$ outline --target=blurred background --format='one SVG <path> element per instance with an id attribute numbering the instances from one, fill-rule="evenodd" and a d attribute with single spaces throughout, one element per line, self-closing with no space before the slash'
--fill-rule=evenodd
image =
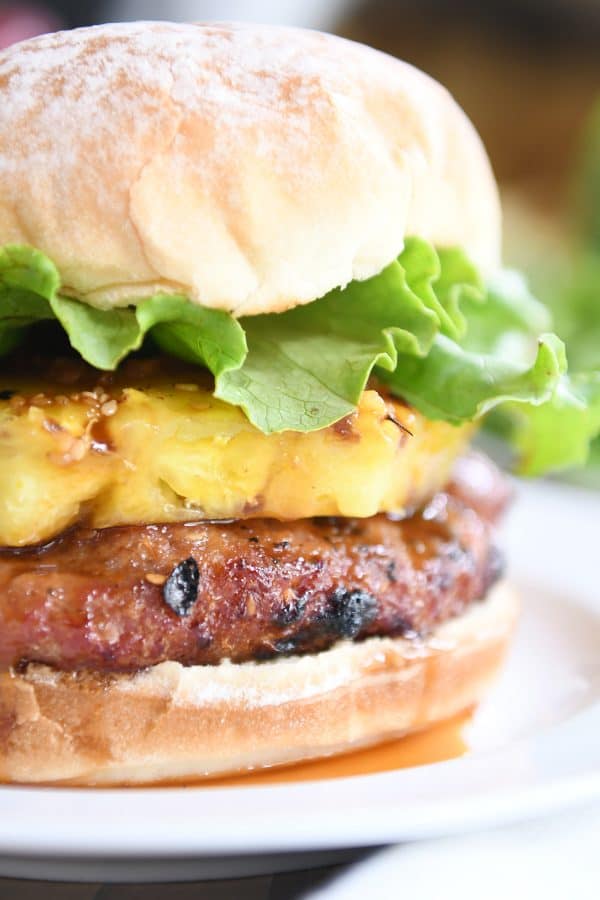
<path id="1" fill-rule="evenodd" d="M 51 29 L 138 18 L 191 20 L 236 19 L 301 25 L 329 30 L 372 45 L 416 64 L 446 85 L 471 117 L 483 138 L 501 186 L 505 212 L 505 261 L 526 271 L 536 291 L 554 310 L 557 331 L 567 340 L 571 368 L 600 368 L 600 0 L 245 0 L 96 0 L 88 3 L 75 0 L 55 0 L 36 4 L 0 2 L 0 46 Z M 595 458 L 600 465 L 599 442 Z"/>

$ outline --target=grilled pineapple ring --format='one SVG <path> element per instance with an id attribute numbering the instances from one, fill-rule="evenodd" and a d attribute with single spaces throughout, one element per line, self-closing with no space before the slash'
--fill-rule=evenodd
<path id="1" fill-rule="evenodd" d="M 333 426 L 316 432 L 264 435 L 252 426 L 240 410 L 215 399 L 209 389 L 197 384 L 156 381 L 73 392 L 60 385 L 35 395 L 31 386 L 13 384 L 0 401 L 0 546 L 21 546 L 44 542 L 80 520 L 93 527 L 267 516 L 289 519 L 317 516 L 370 516 L 381 511 L 402 513 L 422 502 L 445 483 L 453 462 L 471 435 L 471 426 L 457 428 L 442 422 L 431 422 L 401 403 L 370 389 L 362 394 L 357 412 Z"/>

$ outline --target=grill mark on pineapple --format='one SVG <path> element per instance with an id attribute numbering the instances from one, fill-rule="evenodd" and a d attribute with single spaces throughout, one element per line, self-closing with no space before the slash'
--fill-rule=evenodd
<path id="1" fill-rule="evenodd" d="M 360 433 L 355 430 L 355 425 L 357 417 L 357 413 L 353 412 L 331 425 L 330 428 L 338 438 L 348 441 L 358 442 L 362 439 Z"/>
<path id="2" fill-rule="evenodd" d="M 94 421 L 91 426 L 89 431 L 91 442 L 91 449 L 96 452 L 106 454 L 112 452 L 116 449 L 112 440 L 108 426 L 107 418 L 103 416 Z"/>

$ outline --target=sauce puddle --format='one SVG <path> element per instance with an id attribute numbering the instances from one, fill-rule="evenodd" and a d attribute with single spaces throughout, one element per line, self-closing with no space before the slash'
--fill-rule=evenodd
<path id="1" fill-rule="evenodd" d="M 219 787 L 243 787 L 348 777 L 386 772 L 450 760 L 465 755 L 469 749 L 463 734 L 465 727 L 471 721 L 471 713 L 457 716 L 422 732 L 372 747 L 322 759 L 284 766 L 267 768 L 256 771 L 194 781 L 193 786 Z M 192 786 L 187 780 L 186 786 Z"/>

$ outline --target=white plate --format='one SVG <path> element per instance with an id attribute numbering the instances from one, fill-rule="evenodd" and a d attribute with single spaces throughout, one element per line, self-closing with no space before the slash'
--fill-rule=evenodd
<path id="1" fill-rule="evenodd" d="M 433 765 L 347 779 L 253 787 L 104 790 L 0 787 L 0 874 L 30 877 L 155 880 L 241 875 L 328 860 L 325 851 L 435 836 L 528 818 L 600 796 L 600 495 L 562 485 L 520 485 L 520 494 L 502 535 L 514 579 L 526 602 L 521 626 L 504 675 L 469 727 L 469 756 Z M 311 851 L 311 859 L 301 860 L 294 854 Z"/>

